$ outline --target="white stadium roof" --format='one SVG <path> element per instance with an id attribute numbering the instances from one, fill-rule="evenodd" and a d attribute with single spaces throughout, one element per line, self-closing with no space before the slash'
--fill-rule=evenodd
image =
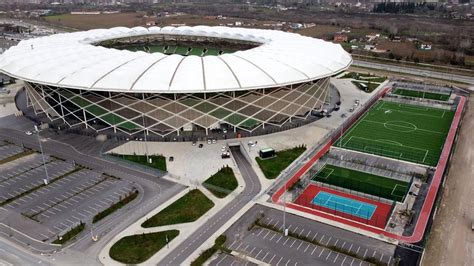
<path id="1" fill-rule="evenodd" d="M 352 61 L 351 56 L 339 45 L 293 33 L 270 30 L 202 26 L 184 27 L 155 27 L 147 28 L 141 27 L 129 28 L 121 27 L 60 34 L 23 41 L 0 55 L 0 72 L 26 81 L 54 86 L 79 89 L 124 92 L 169 93 L 190 92 L 209 92 L 243 90 L 274 87 L 308 81 L 330 76 L 348 68 Z M 195 56 L 167 55 L 160 53 L 135 52 L 126 50 L 120 50 L 92 45 L 98 42 L 113 39 L 151 34 L 162 34 L 213 37 L 258 42 L 260 46 L 247 50 L 216 56 Z"/>

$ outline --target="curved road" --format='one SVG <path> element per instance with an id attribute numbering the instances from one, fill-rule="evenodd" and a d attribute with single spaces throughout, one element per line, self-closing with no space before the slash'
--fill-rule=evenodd
<path id="1" fill-rule="evenodd" d="M 177 265 L 181 264 L 196 250 L 220 228 L 228 221 L 260 192 L 261 186 L 258 177 L 250 164 L 241 152 L 238 147 L 232 147 L 231 150 L 235 160 L 245 182 L 245 188 L 238 196 L 226 205 L 193 233 L 183 242 L 179 245 L 160 261 L 159 265 Z"/>

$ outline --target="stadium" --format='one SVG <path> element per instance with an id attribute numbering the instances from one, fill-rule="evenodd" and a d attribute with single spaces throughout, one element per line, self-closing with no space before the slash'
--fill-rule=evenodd
<path id="1" fill-rule="evenodd" d="M 0 56 L 0 72 L 25 82 L 26 104 L 36 117 L 40 117 L 53 125 L 59 125 L 106 134 L 120 134 L 128 136 L 144 134 L 161 137 L 192 136 L 209 136 L 217 132 L 233 137 L 263 134 L 269 130 L 277 131 L 303 124 L 314 119 L 314 114 L 328 107 L 330 95 L 330 77 L 347 69 L 352 62 L 351 56 L 339 45 L 293 33 L 270 30 L 202 26 L 190 27 L 177 27 L 126 28 L 122 27 L 60 34 L 23 41 Z"/>

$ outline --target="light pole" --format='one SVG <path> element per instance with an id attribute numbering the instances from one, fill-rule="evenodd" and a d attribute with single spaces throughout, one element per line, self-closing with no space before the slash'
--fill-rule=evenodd
<path id="1" fill-rule="evenodd" d="M 43 180 L 45 185 L 48 185 L 49 181 L 49 177 L 48 173 L 44 156 L 44 154 L 41 140 L 40 139 L 39 130 L 37 126 L 38 125 L 34 125 L 35 131 L 36 131 L 39 144 L 42 157 L 43 164 L 45 172 L 46 177 L 47 178 Z"/>
<path id="2" fill-rule="evenodd" d="M 283 203 L 283 232 L 285 236 L 288 236 L 288 231 L 286 227 L 286 197 L 287 189 L 286 182 L 284 182 L 284 186 Z M 283 172 L 284 176 L 286 175 L 286 171 Z"/>
<path id="3" fill-rule="evenodd" d="M 425 93 L 426 89 L 427 77 L 428 75 L 425 71 L 424 73 L 424 78 L 425 76 L 424 82 L 423 97 L 424 100 L 425 98 Z"/>
<path id="4" fill-rule="evenodd" d="M 147 139 L 147 131 L 145 123 L 144 114 L 142 114 L 142 121 L 144 128 L 144 135 L 145 147 L 145 151 L 146 159 L 147 163 L 152 163 L 149 160 L 148 152 Z"/>

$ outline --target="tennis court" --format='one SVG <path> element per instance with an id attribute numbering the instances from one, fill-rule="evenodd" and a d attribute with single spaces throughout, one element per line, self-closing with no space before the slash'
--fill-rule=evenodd
<path id="1" fill-rule="evenodd" d="M 311 179 L 315 181 L 332 185 L 380 197 L 391 200 L 402 202 L 407 194 L 410 184 L 406 182 L 359 171 L 332 165 L 325 165 L 321 170 L 316 173 Z"/>
<path id="2" fill-rule="evenodd" d="M 382 100 L 377 103 L 354 125 L 334 144 L 334 146 L 371 154 L 432 166 L 436 166 L 453 118 L 454 112 L 450 110 L 385 101 Z"/>
<path id="3" fill-rule="evenodd" d="M 435 93 L 427 91 L 422 91 L 418 90 L 406 89 L 396 88 L 392 90 L 392 94 L 417 98 L 428 99 L 444 101 L 448 101 L 450 97 L 450 95 L 449 94 Z"/>
<path id="4" fill-rule="evenodd" d="M 377 207 L 374 205 L 348 198 L 332 194 L 327 192 L 321 191 L 316 196 L 312 201 L 313 204 L 331 209 L 332 210 L 338 211 L 359 217 L 365 219 L 370 220 Z"/>
<path id="5" fill-rule="evenodd" d="M 294 204 L 304 207 L 306 212 L 309 213 L 318 215 L 322 212 L 327 214 L 336 215 L 343 218 L 381 228 L 385 228 L 387 222 L 393 207 L 392 205 L 384 203 L 371 199 L 366 198 L 314 184 L 309 184 L 304 190 L 295 200 Z"/>

